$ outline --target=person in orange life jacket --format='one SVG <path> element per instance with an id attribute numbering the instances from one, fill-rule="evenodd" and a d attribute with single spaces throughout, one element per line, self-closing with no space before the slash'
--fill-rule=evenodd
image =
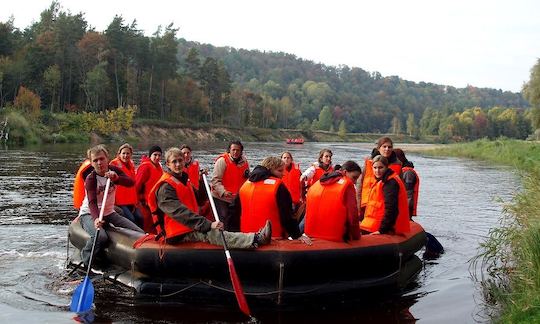
<path id="1" fill-rule="evenodd" d="M 375 234 L 402 234 L 410 231 L 408 202 L 404 184 L 400 178 L 389 166 L 388 159 L 381 154 L 373 158 L 373 171 L 376 181 L 370 189 L 368 197 L 368 201 L 363 219 L 360 224 L 360 229 L 366 233 Z"/>
<path id="2" fill-rule="evenodd" d="M 193 159 L 192 150 L 190 146 L 183 144 L 180 148 L 184 156 L 185 162 L 185 172 L 187 174 L 194 189 L 198 204 L 201 206 L 208 201 L 208 199 L 202 178 L 202 174 L 208 174 L 208 170 L 202 170 L 198 160 Z"/>
<path id="3" fill-rule="evenodd" d="M 298 239 L 309 245 L 311 244 L 309 238 L 302 236 L 299 230 L 297 221 L 293 218 L 292 199 L 288 190 L 281 180 L 285 167 L 283 161 L 277 157 L 266 157 L 259 166 L 258 164 L 250 174 L 248 180 L 241 187 L 238 195 L 232 205 L 231 210 L 231 215 L 240 216 L 240 228 L 242 232 L 250 232 L 260 227 L 269 218 L 273 225 L 274 238 L 283 238 Z"/>
<path id="4" fill-rule="evenodd" d="M 406 158 L 405 154 L 402 149 L 397 148 L 393 150 L 395 151 L 397 158 L 402 162 L 402 172 L 401 177 L 404 183 L 407 194 L 409 206 L 409 212 L 412 220 L 412 216 L 417 216 L 417 208 L 419 189 L 420 180 L 418 175 L 414 168 L 414 164 Z"/>
<path id="5" fill-rule="evenodd" d="M 305 233 L 307 236 L 334 241 L 343 241 L 356 240 L 360 239 L 359 220 L 359 216 L 356 198 L 356 190 L 354 186 L 361 174 L 361 168 L 355 161 L 346 161 L 339 170 L 324 174 L 317 183 L 312 186 L 307 195 L 306 202 Z"/>
<path id="6" fill-rule="evenodd" d="M 118 185 L 129 187 L 134 185 L 134 181 L 128 176 L 123 173 L 122 170 L 114 166 L 109 166 L 108 152 L 102 144 L 88 149 L 87 155 L 94 169 L 85 180 L 85 185 L 86 195 L 79 212 L 80 220 L 82 227 L 90 236 L 81 252 L 82 259 L 85 265 L 88 265 L 93 243 L 97 228 L 101 227 L 105 229 L 111 224 L 117 227 L 121 227 L 133 230 L 139 232 L 143 232 L 139 227 L 126 218 L 116 213 L 114 208 L 115 202 L 115 195 Z M 108 241 L 108 236 L 106 231 L 100 231 L 94 250 L 94 255 L 100 252 Z M 106 186 L 107 177 L 111 179 L 107 200 L 103 203 L 104 190 Z M 102 221 L 99 221 L 99 213 L 102 208 L 104 209 Z"/>
<path id="7" fill-rule="evenodd" d="M 135 186 L 127 187 L 119 185 L 116 194 L 116 205 L 121 209 L 124 216 L 137 225 L 142 228 L 143 226 L 143 217 L 137 206 L 138 199 L 137 198 L 137 194 Z M 119 147 L 116 158 L 111 161 L 110 164 L 120 169 L 135 182 L 136 178 L 136 172 L 134 164 L 132 160 L 133 148 L 130 144 L 126 143 Z"/>
<path id="8" fill-rule="evenodd" d="M 153 226 L 152 216 L 147 204 L 147 198 L 150 191 L 154 185 L 160 178 L 163 172 L 160 162 L 161 161 L 162 149 L 158 146 L 152 146 L 149 151 L 149 155 L 141 157 L 141 163 L 137 169 L 135 185 L 139 202 L 138 206 L 143 216 L 143 229 L 149 233 L 155 233 Z"/>
<path id="9" fill-rule="evenodd" d="M 152 189 L 149 198 L 149 203 L 154 214 L 163 216 L 163 221 L 166 241 L 171 244 L 183 242 L 206 242 L 217 245 L 223 245 L 220 232 L 225 227 L 221 221 L 210 221 L 206 218 L 196 213 L 197 207 L 192 187 L 187 174 L 183 172 L 185 166 L 184 156 L 179 148 L 169 148 L 165 154 L 166 166 L 165 171 L 161 178 Z M 257 233 L 236 233 L 223 231 L 228 248 L 239 249 L 249 249 L 270 243 L 272 233 L 271 222 L 268 221 Z"/>
<path id="10" fill-rule="evenodd" d="M 302 187 L 300 179 L 301 175 L 299 164 L 296 163 L 295 164 L 291 152 L 286 151 L 281 154 L 281 159 L 284 163 L 285 168 L 284 169 L 282 180 L 285 185 L 289 191 L 291 196 L 295 211 L 299 207 L 302 202 Z"/>
<path id="11" fill-rule="evenodd" d="M 78 170 L 74 179 L 73 188 L 73 205 L 75 209 L 79 210 L 82 204 L 86 194 L 84 187 L 84 182 L 86 178 L 94 169 L 89 159 L 85 159 L 81 165 L 80 165 Z"/>
<path id="12" fill-rule="evenodd" d="M 219 217 L 224 224 L 227 231 L 239 231 L 240 225 L 237 219 L 230 219 L 229 212 L 230 205 L 235 198 L 241 186 L 247 179 L 249 175 L 249 165 L 247 160 L 243 153 L 243 145 L 239 140 L 230 142 L 226 153 L 219 156 L 215 162 L 211 181 L 212 187 L 212 192 Z"/>
<path id="13" fill-rule="evenodd" d="M 302 184 L 308 188 L 321 178 L 322 174 L 334 171 L 332 164 L 332 158 L 333 152 L 329 149 L 322 149 L 319 153 L 318 162 L 314 163 L 307 169 L 302 174 L 300 179 Z M 302 190 L 303 195 L 305 196 L 305 190 Z"/>
<path id="14" fill-rule="evenodd" d="M 388 137 L 382 137 L 377 140 L 376 146 L 371 153 L 371 157 L 365 157 L 364 172 L 360 181 L 361 185 L 357 186 L 359 201 L 360 218 L 362 219 L 364 214 L 367 202 L 369 191 L 371 187 L 376 181 L 372 170 L 373 158 L 378 155 L 384 156 L 389 162 L 389 167 L 400 176 L 401 170 L 401 163 L 397 158 L 393 149 L 393 141 Z"/>

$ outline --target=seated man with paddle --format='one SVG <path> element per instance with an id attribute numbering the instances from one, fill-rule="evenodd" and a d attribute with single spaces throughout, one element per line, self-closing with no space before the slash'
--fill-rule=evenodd
<path id="1" fill-rule="evenodd" d="M 134 185 L 134 181 L 117 167 L 109 165 L 109 159 L 108 152 L 102 144 L 91 148 L 87 152 L 87 156 L 94 170 L 87 176 L 84 183 L 86 194 L 79 212 L 80 220 L 83 229 L 91 236 L 80 253 L 85 266 L 88 266 L 93 245 L 95 244 L 94 255 L 98 253 L 105 246 L 108 241 L 108 234 L 104 231 L 98 236 L 95 243 L 94 240 L 98 228 L 107 228 L 110 223 L 117 227 L 121 227 L 144 233 L 141 229 L 131 221 L 115 212 L 114 206 L 115 202 L 116 185 L 120 185 L 129 187 Z M 105 193 L 106 183 L 110 180 L 110 184 L 107 196 Z M 104 215 L 102 220 L 99 216 L 100 212 Z"/>
<path id="2" fill-rule="evenodd" d="M 187 174 L 183 172 L 185 164 L 184 156 L 179 148 L 169 148 L 165 154 L 166 167 L 160 180 L 155 184 L 147 198 L 155 221 L 158 226 L 158 235 L 164 236 L 167 243 L 173 244 L 183 242 L 206 242 L 217 245 L 224 245 L 222 233 L 227 246 L 234 249 L 249 249 L 270 243 L 272 232 L 270 220 L 256 233 L 243 233 L 223 231 L 223 223 L 218 220 L 211 222 L 206 217 L 199 215 L 197 202 Z"/>

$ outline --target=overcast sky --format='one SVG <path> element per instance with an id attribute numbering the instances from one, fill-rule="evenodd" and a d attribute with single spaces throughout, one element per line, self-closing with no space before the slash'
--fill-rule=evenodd
<path id="1" fill-rule="evenodd" d="M 88 24 L 103 32 L 116 14 L 122 15 L 128 24 L 136 19 L 140 29 L 150 36 L 161 25 L 165 26 L 172 22 L 179 28 L 178 36 L 188 40 L 220 46 L 292 53 L 301 58 L 336 66 L 342 64 L 361 68 L 370 72 L 379 71 L 383 76 L 396 75 L 406 80 L 428 82 L 463 87 L 470 85 L 520 92 L 523 83 L 528 81 L 531 69 L 540 56 L 540 0 L 444 0 L 386 0 L 371 1 L 319 0 L 193 0 L 189 1 L 157 0 L 150 1 L 128 0 L 64 0 L 59 2 L 63 9 L 75 14 L 83 11 Z M 2 1 L 0 12 L 0 21 L 5 22 L 13 15 L 16 27 L 23 28 L 38 20 L 41 12 L 50 6 L 51 1 L 39 0 Z"/>

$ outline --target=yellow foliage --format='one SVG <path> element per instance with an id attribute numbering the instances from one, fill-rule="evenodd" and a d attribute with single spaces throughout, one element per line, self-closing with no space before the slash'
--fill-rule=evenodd
<path id="1" fill-rule="evenodd" d="M 134 117 L 137 111 L 137 106 L 129 106 L 125 108 L 122 107 L 97 113 L 91 112 L 83 112 L 83 130 L 88 132 L 93 131 L 105 135 L 110 135 L 125 130 L 130 130 L 132 126 Z"/>
<path id="2" fill-rule="evenodd" d="M 39 96 L 30 90 L 22 86 L 19 89 L 17 96 L 14 101 L 14 107 L 22 111 L 27 114 L 30 119 L 34 120 L 34 121 L 38 119 L 40 115 L 41 111 L 40 109 L 41 101 Z"/>

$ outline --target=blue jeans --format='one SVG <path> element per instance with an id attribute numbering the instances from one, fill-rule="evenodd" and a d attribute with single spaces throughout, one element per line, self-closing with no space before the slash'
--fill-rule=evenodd
<path id="1" fill-rule="evenodd" d="M 102 250 L 106 245 L 108 243 L 109 237 L 106 230 L 109 226 L 109 224 L 113 224 L 116 227 L 121 227 L 144 233 L 143 230 L 126 218 L 115 212 L 102 218 L 105 222 L 105 223 L 99 233 L 94 251 L 94 256 Z M 95 235 L 96 235 L 97 231 L 94 225 L 94 220 L 90 214 L 84 214 L 80 216 L 80 221 L 83 228 L 90 236 L 90 237 L 81 251 L 81 256 L 84 263 L 87 267 L 89 262 Z"/>
<path id="2" fill-rule="evenodd" d="M 122 210 L 124 217 L 125 217 L 138 226 L 138 227 L 143 228 L 143 217 L 139 209 L 134 205 L 123 205 L 121 206 L 117 206 Z"/>

